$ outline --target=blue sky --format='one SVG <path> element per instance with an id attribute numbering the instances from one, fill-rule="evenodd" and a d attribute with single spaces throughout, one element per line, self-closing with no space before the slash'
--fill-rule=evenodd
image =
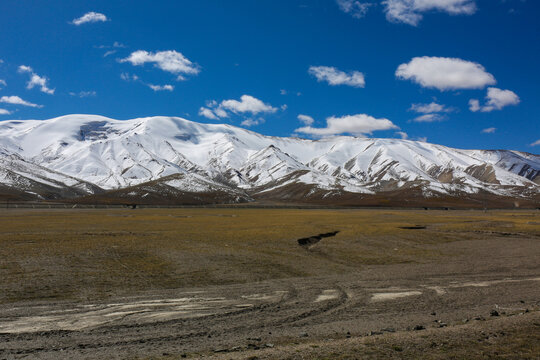
<path id="1" fill-rule="evenodd" d="M 268 135 L 315 138 L 343 134 L 376 137 L 404 137 L 460 148 L 511 149 L 539 153 L 540 145 L 540 71 L 540 27 L 537 20 L 540 10 L 540 2 L 531 0 L 282 0 L 113 1 L 3 0 L 0 6 L 0 119 L 44 119 L 74 113 L 97 114 L 119 119 L 159 115 L 180 116 L 194 121 L 210 123 L 221 122 L 243 127 Z"/>

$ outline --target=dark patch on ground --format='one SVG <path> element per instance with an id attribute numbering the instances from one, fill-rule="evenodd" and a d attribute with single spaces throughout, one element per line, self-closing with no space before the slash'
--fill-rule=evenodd
<path id="1" fill-rule="evenodd" d="M 340 231 L 336 231 L 332 232 L 324 233 L 318 235 L 305 238 L 301 238 L 297 240 L 299 245 L 302 246 L 311 246 L 319 242 L 322 238 L 333 237 L 337 235 Z"/>
<path id="2" fill-rule="evenodd" d="M 415 226 L 405 226 L 399 227 L 400 229 L 411 230 L 415 230 L 426 229 L 426 226 L 417 225 Z"/>

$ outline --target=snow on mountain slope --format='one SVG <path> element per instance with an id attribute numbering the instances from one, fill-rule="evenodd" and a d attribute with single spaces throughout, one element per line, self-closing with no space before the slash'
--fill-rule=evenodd
<path id="1" fill-rule="evenodd" d="M 8 153 L 0 149 L 0 183 L 6 188 L 24 192 L 30 195 L 40 198 L 74 197 L 102 192 L 102 189 L 90 183 L 47 169 L 43 167 L 26 161 L 16 154 L 6 154 Z"/>
<path id="2" fill-rule="evenodd" d="M 218 184 L 231 190 L 262 191 L 296 183 L 329 191 L 334 190 L 356 193 L 373 193 L 411 188 L 420 189 L 427 196 L 434 194 L 477 193 L 482 190 L 498 195 L 519 196 L 539 192 L 540 174 L 540 156 L 512 151 L 458 150 L 428 143 L 394 139 L 367 139 L 342 136 L 317 140 L 263 136 L 254 132 L 224 124 L 201 124 L 174 117 L 154 117 L 129 120 L 116 120 L 94 115 L 70 115 L 48 120 L 0 121 L 0 147 L 5 154 L 18 154 L 22 160 L 70 178 L 80 179 L 104 189 L 117 189 L 143 184 L 177 174 L 184 174 L 175 183 L 178 188 L 189 185 L 195 175 L 206 184 Z M 204 185 L 196 191 L 206 191 Z"/>

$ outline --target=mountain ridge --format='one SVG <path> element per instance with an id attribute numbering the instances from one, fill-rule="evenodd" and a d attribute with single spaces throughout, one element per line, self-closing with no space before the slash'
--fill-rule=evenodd
<path id="1" fill-rule="evenodd" d="M 152 183 L 177 189 L 175 201 L 182 203 L 182 196 L 196 199 L 200 194 L 215 192 L 217 196 L 203 197 L 219 203 L 220 193 L 226 203 L 249 201 L 262 197 L 270 200 L 285 201 L 289 199 L 315 201 L 327 198 L 353 198 L 401 192 L 406 199 L 408 190 L 423 198 L 473 196 L 485 193 L 491 196 L 537 201 L 540 191 L 540 155 L 510 150 L 462 150 L 419 141 L 341 136 L 316 140 L 268 136 L 227 124 L 203 124 L 176 117 L 150 117 L 127 120 L 117 120 L 95 115 L 74 114 L 46 120 L 17 120 L 0 122 L 0 185 L 16 190 L 35 194 L 37 198 L 75 198 L 86 195 L 93 196 L 107 192 L 148 185 Z M 32 178 L 33 186 L 14 180 L 13 170 L 18 170 L 19 177 Z M 53 197 L 54 190 L 48 189 L 44 195 L 39 190 L 41 180 L 42 185 L 59 189 Z M 159 180 L 178 175 L 172 187 Z M 18 158 L 17 168 L 10 164 L 9 158 Z M 281 194 L 271 199 L 267 194 Z M 190 188 L 190 182 L 199 185 Z"/>

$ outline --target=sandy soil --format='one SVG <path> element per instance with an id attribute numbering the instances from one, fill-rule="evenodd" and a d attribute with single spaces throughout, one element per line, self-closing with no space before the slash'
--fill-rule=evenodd
<path id="1" fill-rule="evenodd" d="M 420 261 L 353 266 L 345 273 L 303 276 L 291 276 L 252 282 L 140 290 L 131 294 L 90 301 L 39 298 L 5 301 L 0 306 L 0 359 L 170 359 L 207 357 L 221 359 L 289 359 L 418 358 L 540 358 L 540 237 L 536 232 L 502 233 L 469 232 L 461 229 L 453 241 L 433 241 L 421 248 L 440 255 Z M 324 252 L 324 239 L 312 249 L 300 249 L 318 256 Z M 397 241 L 387 234 L 379 240 Z"/>

